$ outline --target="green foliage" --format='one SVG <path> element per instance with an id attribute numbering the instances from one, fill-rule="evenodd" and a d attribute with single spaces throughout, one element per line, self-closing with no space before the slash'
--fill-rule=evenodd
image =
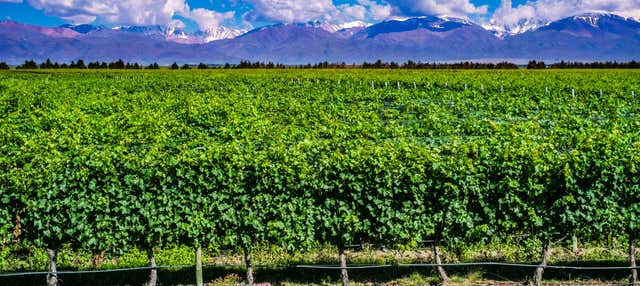
<path id="1" fill-rule="evenodd" d="M 591 240 L 622 231 L 638 236 L 640 228 L 640 143 L 638 139 L 640 103 L 629 91 L 639 90 L 636 71 L 541 71 L 449 72 L 401 71 L 247 71 L 225 70 L 180 72 L 162 71 L 73 71 L 0 71 L 0 235 L 8 241 L 19 240 L 42 248 L 67 246 L 89 253 L 119 253 L 132 265 L 146 264 L 126 254 L 149 248 L 161 249 L 171 245 L 239 250 L 272 244 L 291 252 L 308 250 L 324 243 L 339 246 L 362 242 L 382 244 L 394 249 L 411 249 L 428 239 L 445 239 L 450 249 L 463 253 L 465 244 L 494 243 L 495 237 L 517 234 L 529 235 L 536 240 L 554 241 L 569 234 Z M 166 261 L 190 261 L 192 253 L 186 248 Z"/>

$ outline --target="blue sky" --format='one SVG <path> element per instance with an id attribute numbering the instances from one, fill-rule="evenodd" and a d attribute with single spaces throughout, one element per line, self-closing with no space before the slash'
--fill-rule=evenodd
<path id="1" fill-rule="evenodd" d="M 175 26 L 191 30 L 202 30 L 221 26 L 237 29 L 252 29 L 263 25 L 282 22 L 286 23 L 316 21 L 324 21 L 336 24 L 342 24 L 357 21 L 373 23 L 396 18 L 432 15 L 445 15 L 466 18 L 480 24 L 504 27 L 519 25 L 526 22 L 541 22 L 555 20 L 584 12 L 600 11 L 614 13 L 629 17 L 640 18 L 640 0 L 386 0 L 0 0 L 0 19 L 45 26 L 58 26 L 66 23 L 77 24 L 91 23 L 109 26 L 134 25 L 154 25 Z"/>

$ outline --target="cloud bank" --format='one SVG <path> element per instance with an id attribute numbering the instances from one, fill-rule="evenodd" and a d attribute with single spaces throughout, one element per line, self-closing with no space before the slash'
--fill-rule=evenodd
<path id="1" fill-rule="evenodd" d="M 522 32 L 522 30 L 531 29 L 549 22 L 580 14 L 592 12 L 604 12 L 611 13 L 626 17 L 640 19 L 640 0 L 545 0 L 529 1 L 523 4 L 514 7 L 511 0 L 502 0 L 501 5 L 493 14 L 487 26 L 500 30 L 511 32 Z"/>
<path id="2" fill-rule="evenodd" d="M 354 0 L 337 4 L 332 0 L 212 0 L 223 1 L 244 5 L 242 21 L 248 26 L 255 22 L 276 22 L 289 23 L 319 21 L 325 21 L 335 24 L 362 21 L 370 23 L 396 17 L 405 17 L 435 15 L 444 15 L 475 19 L 488 28 L 501 31 L 517 33 L 566 17 L 587 12 L 608 12 L 627 17 L 640 18 L 640 0 L 532 0 L 514 7 L 511 0 L 502 0 L 500 6 L 490 15 L 488 5 L 476 5 L 470 0 Z M 235 21 L 238 11 L 221 12 L 203 8 L 192 9 L 185 0 L 0 0 L 5 3 L 18 3 L 25 2 L 49 15 L 55 16 L 76 24 L 91 23 L 95 21 L 116 25 L 150 25 L 181 26 L 179 18 L 191 19 L 202 30 L 213 28 Z"/>
<path id="3" fill-rule="evenodd" d="M 43 11 L 47 14 L 59 17 L 75 24 L 84 24 L 96 21 L 117 25 L 135 25 L 144 26 L 148 25 L 179 26 L 175 17 L 179 16 L 190 19 L 197 23 L 200 28 L 204 29 L 218 26 L 221 22 L 234 17 L 235 11 L 223 13 L 201 8 L 191 9 L 185 0 L 26 0 L 33 7 Z"/>

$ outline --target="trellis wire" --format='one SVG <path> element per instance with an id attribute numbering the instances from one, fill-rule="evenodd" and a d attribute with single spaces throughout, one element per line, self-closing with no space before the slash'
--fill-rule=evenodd
<path id="1" fill-rule="evenodd" d="M 12 273 L 0 273 L 0 277 L 34 276 L 35 275 L 47 275 L 51 274 L 60 275 L 67 275 L 90 274 L 108 273 L 123 272 L 147 270 L 160 269 L 179 269 L 194 268 L 196 265 L 168 265 L 164 266 L 159 266 L 153 267 L 149 266 L 143 267 L 135 267 L 111 269 L 95 270 L 64 271 L 58 271 L 54 272 L 42 271 L 22 272 Z M 204 264 L 203 267 L 245 267 L 245 264 Z M 287 265 L 252 265 L 253 268 L 275 268 L 292 267 Z"/>
<path id="2" fill-rule="evenodd" d="M 510 267 L 533 268 L 557 269 L 572 270 L 623 270 L 640 269 L 640 266 L 633 267 L 629 266 L 614 266 L 610 267 L 602 266 L 574 266 L 552 265 L 542 266 L 538 264 L 523 264 L 499 262 L 474 262 L 470 263 L 445 263 L 441 264 L 429 263 L 407 264 L 391 264 L 377 265 L 349 266 L 345 267 L 326 265 L 295 265 L 298 268 L 334 270 L 347 269 L 370 269 L 394 267 L 436 267 L 440 266 L 445 267 L 458 267 L 481 266 L 501 266 Z"/>
<path id="3" fill-rule="evenodd" d="M 633 267 L 629 266 L 580 266 L 550 265 L 542 266 L 538 264 L 526 264 L 499 262 L 471 262 L 469 263 L 446 263 L 440 264 L 432 263 L 392 264 L 368 265 L 356 265 L 343 267 L 331 265 L 253 265 L 254 268 L 287 268 L 291 267 L 308 269 L 329 270 L 337 270 L 348 269 L 346 270 L 378 269 L 396 267 L 461 267 L 484 266 L 498 266 L 528 268 L 536 268 L 570 270 L 623 270 L 640 269 L 640 266 Z M 98 270 L 65 271 L 49 272 L 45 271 L 35 272 L 5 273 L 0 273 L 0 277 L 9 277 L 56 274 L 57 275 L 66 275 L 89 274 L 122 272 L 146 270 L 161 269 L 174 269 L 193 268 L 195 265 L 171 265 L 167 266 L 145 267 L 138 267 Z M 207 264 L 202 267 L 245 267 L 245 264 Z"/>

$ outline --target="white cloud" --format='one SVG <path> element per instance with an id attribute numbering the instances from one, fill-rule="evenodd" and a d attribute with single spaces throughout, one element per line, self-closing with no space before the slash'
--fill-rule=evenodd
<path id="1" fill-rule="evenodd" d="M 391 7 L 387 5 L 382 5 L 373 1 L 365 0 L 359 0 L 357 4 L 349 5 L 351 4 L 343 4 L 336 7 L 333 10 L 330 14 L 330 20 L 335 23 L 340 24 L 356 21 L 377 21 L 386 19 L 391 16 Z"/>
<path id="2" fill-rule="evenodd" d="M 393 13 L 396 16 L 412 16 L 435 15 L 446 15 L 466 18 L 471 15 L 482 15 L 487 13 L 488 9 L 488 5 L 476 6 L 468 0 L 386 0 L 393 8 Z"/>
<path id="3" fill-rule="evenodd" d="M 361 21 L 380 20 L 388 18 L 391 13 L 391 6 L 384 4 L 380 4 L 373 0 L 358 0 L 357 3 L 335 5 L 332 0 L 319 0 L 315 1 L 301 0 L 244 0 L 253 6 L 252 10 L 244 15 L 244 20 L 248 22 L 255 21 L 268 21 L 288 23 L 293 23 L 319 21 L 326 21 L 337 24 L 341 24 L 354 21 Z"/>
<path id="4" fill-rule="evenodd" d="M 205 30 L 215 28 L 219 26 L 222 22 L 235 16 L 235 12 L 229 12 L 221 13 L 206 9 L 201 8 L 197 8 L 192 10 L 185 15 L 184 16 L 191 19 L 196 22 L 201 30 Z"/>
<path id="5" fill-rule="evenodd" d="M 511 0 L 503 0 L 500 7 L 497 9 L 486 26 L 501 31 L 516 33 L 525 31 L 547 23 L 553 21 L 583 13 L 592 12 L 607 12 L 620 15 L 626 17 L 640 18 L 640 0 L 547 0 L 529 1 L 523 4 L 513 7 Z"/>
<path id="6" fill-rule="evenodd" d="M 215 27 L 225 20 L 234 17 L 235 12 L 229 12 L 223 13 L 201 8 L 191 9 L 185 0 L 27 0 L 30 5 L 37 9 L 43 10 L 47 14 L 59 17 L 76 24 L 90 23 L 98 20 L 109 24 L 120 25 L 158 25 L 169 26 L 176 23 L 174 17 L 179 16 L 191 19 L 201 28 L 208 28 Z"/>
<path id="7" fill-rule="evenodd" d="M 373 19 L 380 20 L 386 19 L 387 18 L 391 16 L 391 6 L 386 5 L 377 5 L 375 6 L 370 6 L 369 10 L 371 14 Z"/>
<path id="8" fill-rule="evenodd" d="M 340 11 L 345 17 L 357 19 L 364 19 L 366 16 L 367 10 L 364 6 L 358 5 L 350 5 L 344 4 L 337 7 L 337 11 Z"/>
<path id="9" fill-rule="evenodd" d="M 330 12 L 336 9 L 331 0 L 319 0 L 315 1 L 299 0 L 246 0 L 253 5 L 253 11 L 246 15 L 252 20 L 275 21 L 288 23 L 301 22 L 305 22 L 317 20 L 325 20 Z"/>

